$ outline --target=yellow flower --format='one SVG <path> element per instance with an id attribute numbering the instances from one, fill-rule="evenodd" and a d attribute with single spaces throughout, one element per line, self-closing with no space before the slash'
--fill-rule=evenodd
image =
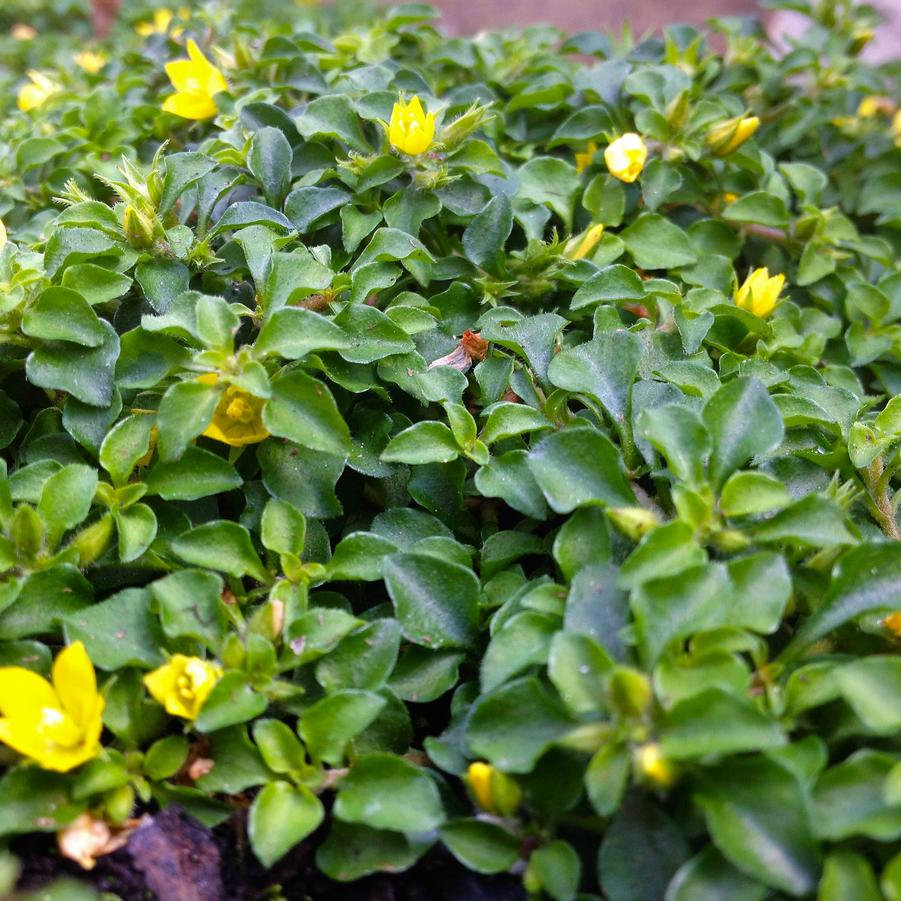
<path id="1" fill-rule="evenodd" d="M 91 74 L 96 74 L 106 65 L 108 58 L 105 53 L 89 50 L 85 50 L 78 53 L 74 54 L 73 58 L 77 65 L 86 71 Z"/>
<path id="2" fill-rule="evenodd" d="M 580 260 L 592 253 L 601 239 L 604 229 L 604 224 L 597 224 L 590 227 L 580 235 L 573 238 L 568 242 L 565 251 L 565 256 L 572 260 Z"/>
<path id="3" fill-rule="evenodd" d="M 33 40 L 37 36 L 37 32 L 33 27 L 23 23 L 15 23 L 10 30 L 10 36 L 16 40 L 23 41 Z"/>
<path id="4" fill-rule="evenodd" d="M 901 148 L 901 109 L 893 115 L 892 126 L 891 126 L 894 137 L 894 143 Z"/>
<path id="5" fill-rule="evenodd" d="M 659 743 L 648 743 L 638 748 L 636 752 L 636 761 L 638 770 L 646 780 L 661 788 L 666 788 L 672 785 L 675 780 L 676 774 L 674 767 L 663 755 Z"/>
<path id="6" fill-rule="evenodd" d="M 191 657 L 181 654 L 175 654 L 168 663 L 145 675 L 144 682 L 152 697 L 165 708 L 169 714 L 193 721 L 224 671 L 217 664 L 195 657 Z"/>
<path id="7" fill-rule="evenodd" d="M 135 27 L 135 31 L 142 37 L 148 37 L 154 34 L 165 34 L 170 33 L 174 37 L 178 37 L 183 33 L 184 29 L 178 26 L 170 29 L 170 25 L 175 17 L 171 10 L 162 7 L 154 12 L 152 21 L 139 22 Z M 177 10 L 178 17 L 185 20 L 190 17 L 190 9 L 183 7 Z"/>
<path id="8" fill-rule="evenodd" d="M 44 74 L 36 70 L 29 70 L 27 74 L 31 82 L 23 85 L 18 92 L 17 103 L 19 110 L 26 111 L 39 107 L 51 96 L 60 90 L 60 86 Z"/>
<path id="9" fill-rule="evenodd" d="M 232 446 L 242 446 L 261 442 L 267 438 L 269 434 L 262 422 L 262 412 L 264 401 L 230 384 L 224 390 L 209 425 L 202 435 Z M 219 375 L 213 373 L 200 375 L 196 381 L 206 384 L 217 384 Z"/>
<path id="10" fill-rule="evenodd" d="M 891 115 L 894 111 L 895 107 L 891 100 L 887 97 L 876 95 L 871 95 L 863 98 L 858 107 L 857 116 L 864 119 L 869 119 L 874 118 L 879 115 Z"/>
<path id="11" fill-rule="evenodd" d="M 724 192 L 722 195 L 722 199 L 724 203 L 729 204 L 735 203 L 739 198 L 739 194 L 732 192 Z"/>
<path id="12" fill-rule="evenodd" d="M 221 72 L 207 60 L 194 41 L 189 39 L 187 46 L 189 59 L 166 63 L 165 70 L 177 93 L 166 98 L 162 106 L 163 110 L 187 119 L 198 120 L 210 118 L 216 115 L 218 108 L 213 98 L 215 94 L 227 90 L 228 86 Z"/>
<path id="13" fill-rule="evenodd" d="M 626 133 L 612 142 L 605 150 L 604 157 L 606 165 L 610 173 L 621 181 L 628 183 L 634 182 L 642 172 L 648 153 L 647 147 L 641 136 L 635 133 Z"/>
<path id="14" fill-rule="evenodd" d="M 8 239 L 6 227 L 0 219 L 0 249 L 6 244 Z"/>
<path id="15" fill-rule="evenodd" d="M 882 620 L 882 625 L 892 633 L 896 637 L 901 639 L 901 611 L 894 611 Z"/>
<path id="16" fill-rule="evenodd" d="M 518 809 L 522 796 L 521 789 L 514 779 L 487 763 L 478 761 L 471 764 L 468 768 L 465 779 L 473 798 L 479 807 L 486 812 L 506 816 L 512 815 Z"/>
<path id="17" fill-rule="evenodd" d="M 410 155 L 417 155 L 423 153 L 432 145 L 435 134 L 435 117 L 433 113 L 426 114 L 418 97 L 416 95 L 407 103 L 402 100 L 394 103 L 389 126 L 389 140 L 393 148 Z"/>
<path id="18" fill-rule="evenodd" d="M 583 173 L 592 163 L 595 154 L 598 149 L 596 141 L 589 141 L 584 152 L 575 152 L 576 169 L 579 174 Z"/>
<path id="19" fill-rule="evenodd" d="M 734 298 L 735 305 L 761 318 L 767 316 L 774 308 L 785 281 L 785 275 L 779 274 L 771 277 L 767 268 L 763 267 L 752 271 L 735 293 Z"/>
<path id="20" fill-rule="evenodd" d="M 45 769 L 66 772 L 94 757 L 101 749 L 99 741 L 102 730 L 103 697 L 98 692 L 94 668 L 82 643 L 74 642 L 58 654 L 52 668 L 52 683 L 30 670 L 20 667 L 0 667 L 0 740 Z"/>
<path id="21" fill-rule="evenodd" d="M 758 116 L 739 116 L 722 122 L 710 129 L 706 137 L 706 144 L 714 156 L 727 156 L 736 150 L 758 130 L 760 122 Z"/>

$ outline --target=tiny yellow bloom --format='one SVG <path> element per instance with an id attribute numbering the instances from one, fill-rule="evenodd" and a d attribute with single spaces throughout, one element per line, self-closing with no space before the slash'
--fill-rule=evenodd
<path id="1" fill-rule="evenodd" d="M 468 767 L 465 779 L 474 800 L 479 807 L 486 812 L 506 816 L 512 815 L 520 805 L 522 794 L 521 789 L 514 779 L 485 762 L 477 761 Z"/>
<path id="2" fill-rule="evenodd" d="M 20 41 L 29 41 L 34 39 L 37 35 L 36 29 L 24 23 L 15 23 L 10 30 L 10 36 L 14 39 Z"/>
<path id="3" fill-rule="evenodd" d="M 0 740 L 45 769 L 66 772 L 96 756 L 100 749 L 104 700 L 98 691 L 95 671 L 82 642 L 74 642 L 57 655 L 51 672 L 52 683 L 30 670 L 16 666 L 0 668 Z"/>
<path id="4" fill-rule="evenodd" d="M 216 664 L 206 660 L 181 654 L 175 654 L 168 663 L 145 675 L 144 682 L 152 697 L 165 708 L 169 714 L 193 721 L 198 715 L 204 703 L 223 673 L 222 668 Z"/>
<path id="5" fill-rule="evenodd" d="M 896 108 L 890 99 L 884 96 L 874 95 L 870 95 L 863 98 L 858 107 L 857 116 L 864 119 L 871 119 L 881 115 L 887 116 L 892 114 Z"/>
<path id="6" fill-rule="evenodd" d="M 135 31 L 142 37 L 148 37 L 154 34 L 170 34 L 177 39 L 185 30 L 179 26 L 170 28 L 175 16 L 168 8 L 161 8 L 154 12 L 152 20 L 138 23 L 135 27 Z M 190 16 L 190 10 L 183 7 L 177 11 L 179 18 L 187 20 Z"/>
<path id="7" fill-rule="evenodd" d="M 581 174 L 592 164 L 595 154 L 598 150 L 598 146 L 595 141 L 591 140 L 588 143 L 584 151 L 575 153 L 575 159 L 577 172 Z"/>
<path id="8" fill-rule="evenodd" d="M 648 153 L 647 147 L 641 136 L 635 133 L 626 133 L 612 142 L 605 150 L 604 157 L 606 165 L 610 173 L 621 181 L 628 183 L 634 182 L 642 172 Z"/>
<path id="9" fill-rule="evenodd" d="M 573 238 L 568 242 L 565 251 L 565 256 L 572 260 L 580 260 L 592 253 L 603 236 L 604 224 L 595 224 L 580 235 Z"/>
<path id="10" fill-rule="evenodd" d="M 213 95 L 226 90 L 228 86 L 220 70 L 210 63 L 193 40 L 189 40 L 187 46 L 189 59 L 170 62 L 165 65 L 166 72 L 177 93 L 165 99 L 162 109 L 186 119 L 197 120 L 212 118 L 219 111 Z"/>
<path id="11" fill-rule="evenodd" d="M 666 788 L 671 786 L 675 780 L 676 774 L 674 767 L 663 755 L 659 743 L 649 743 L 639 747 L 636 752 L 636 761 L 638 770 L 646 780 L 661 788 Z"/>
<path id="12" fill-rule="evenodd" d="M 108 58 L 105 53 L 89 50 L 85 50 L 78 53 L 74 54 L 73 58 L 77 65 L 86 71 L 91 74 L 96 74 L 106 65 Z"/>
<path id="13" fill-rule="evenodd" d="M 785 281 L 785 275 L 779 274 L 771 277 L 767 268 L 763 267 L 752 271 L 735 293 L 734 298 L 735 305 L 762 318 L 771 313 L 777 302 Z"/>
<path id="14" fill-rule="evenodd" d="M 727 156 L 736 150 L 757 131 L 761 122 L 757 116 L 739 116 L 722 122 L 710 129 L 706 137 L 706 144 L 714 156 Z"/>
<path id="15" fill-rule="evenodd" d="M 389 126 L 389 140 L 393 148 L 410 155 L 417 155 L 427 151 L 434 141 L 435 131 L 435 113 L 426 114 L 418 97 L 414 96 L 409 102 L 399 101 L 394 103 Z"/>
<path id="16" fill-rule="evenodd" d="M 7 231 L 4 223 L 0 219 L 0 249 L 7 243 L 8 239 Z"/>
<path id="17" fill-rule="evenodd" d="M 230 384 L 224 390 L 209 425 L 202 435 L 232 446 L 242 446 L 261 442 L 270 436 L 262 421 L 262 413 L 264 401 Z M 203 384 L 217 384 L 218 376 L 215 372 L 198 376 L 197 381 Z"/>
<path id="18" fill-rule="evenodd" d="M 722 195 L 722 199 L 724 203 L 729 204 L 735 203 L 739 198 L 739 194 L 732 192 L 724 192 Z"/>
<path id="19" fill-rule="evenodd" d="M 17 101 L 18 108 L 23 111 L 28 111 L 40 107 L 51 96 L 60 90 L 60 85 L 42 73 L 36 70 L 29 70 L 27 74 L 31 82 L 22 86 L 18 92 Z"/>
<path id="20" fill-rule="evenodd" d="M 896 637 L 901 639 L 901 611 L 894 611 L 882 620 L 882 625 L 886 628 Z"/>

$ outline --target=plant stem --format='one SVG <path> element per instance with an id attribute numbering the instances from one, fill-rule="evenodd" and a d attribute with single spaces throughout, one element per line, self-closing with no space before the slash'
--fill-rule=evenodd
<path id="1" fill-rule="evenodd" d="M 888 479 L 883 478 L 885 471 L 883 459 L 879 457 L 861 472 L 871 501 L 871 512 L 879 525 L 887 536 L 896 540 L 901 540 L 901 532 L 894 514 L 894 509 L 889 489 L 890 475 Z"/>

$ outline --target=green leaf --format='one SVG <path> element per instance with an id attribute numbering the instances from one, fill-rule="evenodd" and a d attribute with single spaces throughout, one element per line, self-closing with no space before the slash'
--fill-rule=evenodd
<path id="1" fill-rule="evenodd" d="M 451 430 L 443 423 L 431 421 L 421 421 L 405 429 L 390 440 L 379 458 L 386 462 L 399 462 L 411 464 L 446 463 L 457 458 L 460 452 L 460 448 Z"/>
<path id="2" fill-rule="evenodd" d="M 547 894 L 556 901 L 573 901 L 578 891 L 581 875 L 581 865 L 577 853 L 569 843 L 561 840 L 555 840 L 535 850 L 529 858 L 529 868 Z"/>
<path id="3" fill-rule="evenodd" d="M 255 346 L 256 353 L 260 356 L 274 354 L 292 360 L 299 359 L 312 351 L 334 350 L 349 347 L 350 340 L 341 329 L 323 315 L 302 308 L 286 307 L 274 311 L 261 328 Z"/>
<path id="4" fill-rule="evenodd" d="M 870 864 L 862 855 L 849 849 L 837 849 L 828 856 L 824 864 L 823 874 L 818 891 L 818 901 L 841 901 L 852 898 L 856 901 L 882 901 L 883 897 Z"/>
<path id="5" fill-rule="evenodd" d="M 763 901 L 769 892 L 767 888 L 738 870 L 722 857 L 712 845 L 707 847 L 681 867 L 667 888 L 666 901 Z"/>
<path id="6" fill-rule="evenodd" d="M 467 868 L 476 872 L 485 874 L 500 873 L 509 869 L 519 858 L 520 841 L 517 837 L 498 824 L 475 819 L 457 819 L 446 822 L 440 829 L 441 840 L 451 853 Z"/>
<path id="7" fill-rule="evenodd" d="M 57 831 L 81 813 L 86 806 L 86 802 L 76 803 L 71 799 L 72 779 L 64 774 L 51 772 L 35 767 L 18 767 L 7 771 L 0 781 L 0 836 L 12 835 L 33 832 L 50 832 Z"/>
<path id="8" fill-rule="evenodd" d="M 248 722 L 261 715 L 268 706 L 267 698 L 252 689 L 246 674 L 236 671 L 226 672 L 216 684 L 204 703 L 194 723 L 197 730 L 201 732 L 214 732 L 238 724 Z"/>
<path id="9" fill-rule="evenodd" d="M 112 514 L 117 526 L 119 560 L 124 563 L 130 562 L 139 558 L 145 553 L 155 539 L 158 529 L 158 524 L 155 513 L 148 505 L 141 503 L 136 503 L 125 509 L 113 510 Z"/>
<path id="10" fill-rule="evenodd" d="M 414 643 L 434 648 L 468 646 L 475 640 L 478 625 L 480 588 L 478 579 L 472 571 L 465 567 L 436 557 L 413 553 L 404 553 L 390 557 L 384 562 L 383 573 L 387 590 L 394 604 L 397 616 L 405 637 Z"/>
<path id="11" fill-rule="evenodd" d="M 784 427 L 779 411 L 762 382 L 755 378 L 740 377 L 722 386 L 708 401 L 704 408 L 703 417 L 712 439 L 712 448 L 710 458 L 710 474 L 716 486 L 721 486 L 729 475 L 755 457 L 763 455 L 780 444 L 784 435 Z"/>
<path id="12" fill-rule="evenodd" d="M 330 94 L 318 98 L 308 103 L 302 114 L 295 121 L 298 130 L 305 140 L 337 139 L 346 144 L 351 149 L 360 153 L 370 153 L 371 149 L 362 130 L 359 117 L 353 108 L 350 98 L 344 94 Z"/>
<path id="13" fill-rule="evenodd" d="M 466 741 L 473 755 L 486 758 L 501 770 L 514 773 L 527 773 L 531 771 L 539 757 L 557 741 L 577 725 L 557 700 L 550 696 L 535 677 L 526 677 L 507 684 L 496 690 L 480 696 L 473 707 L 466 728 Z M 528 711 L 528 716 L 523 716 L 523 711 Z"/>
<path id="14" fill-rule="evenodd" d="M 575 714 L 602 712 L 607 677 L 615 664 L 603 647 L 589 636 L 565 631 L 557 631 L 551 640 L 548 658 L 548 675 L 567 707 Z"/>
<path id="15" fill-rule="evenodd" d="M 498 193 L 486 205 L 471 221 L 463 233 L 462 243 L 465 256 L 474 264 L 483 268 L 493 269 L 508 237 L 512 231 L 513 217 L 512 207 L 506 194 Z"/>
<path id="16" fill-rule="evenodd" d="M 99 343 L 91 348 L 65 341 L 46 343 L 34 350 L 26 359 L 26 373 L 29 381 L 36 386 L 64 391 L 90 406 L 108 407 L 112 401 L 113 389 L 113 370 L 119 351 L 119 337 L 108 323 L 101 321 L 102 337 Z"/>
<path id="17" fill-rule="evenodd" d="M 182 381 L 171 385 L 166 391 L 161 400 L 157 417 L 157 424 L 159 431 L 158 449 L 162 460 L 168 462 L 175 460 L 182 456 L 190 442 L 204 431 L 209 424 L 220 397 L 220 392 L 215 385 L 204 384 L 196 381 Z"/>
<path id="18" fill-rule="evenodd" d="M 661 743 L 664 755 L 672 760 L 687 760 L 714 755 L 726 755 L 782 747 L 787 739 L 776 722 L 765 715 L 751 702 L 719 688 L 711 688 L 676 703 L 666 715 L 661 728 Z"/>
<path id="19" fill-rule="evenodd" d="M 791 495 L 782 482 L 771 476 L 761 472 L 746 471 L 733 473 L 727 480 L 721 491 L 720 508 L 725 515 L 731 517 L 753 515 L 783 508 L 792 502 Z"/>
<path id="20" fill-rule="evenodd" d="M 147 453 L 150 445 L 150 438 L 154 417 L 145 415 L 132 415 L 120 421 L 108 432 L 99 449 L 99 461 L 110 475 L 115 485 L 119 486 L 127 481 L 137 461 Z"/>
<path id="21" fill-rule="evenodd" d="M 632 386 L 636 377 L 641 354 L 639 342 L 635 335 L 624 330 L 601 332 L 593 341 L 568 349 L 556 355 L 548 367 L 548 379 L 558 387 L 589 396 L 604 408 L 617 428 L 629 420 L 631 413 Z"/>
<path id="22" fill-rule="evenodd" d="M 329 835 L 317 851 L 316 866 L 329 877 L 340 882 L 352 882 L 374 872 L 385 871 L 393 874 L 404 871 L 413 865 L 431 844 L 431 839 L 413 838 L 398 832 L 374 829 L 361 824 L 353 824 L 336 821 L 332 825 Z"/>
<path id="23" fill-rule="evenodd" d="M 666 459 L 671 471 L 676 477 L 694 486 L 703 483 L 706 462 L 711 450 L 711 438 L 699 415 L 681 404 L 666 404 L 639 412 L 637 422 L 638 429 L 642 437 L 649 441 Z"/>
<path id="24" fill-rule="evenodd" d="M 381 619 L 368 624 L 342 639 L 336 649 L 318 662 L 315 671 L 317 682 L 329 692 L 354 688 L 374 691 L 383 687 L 394 668 L 397 659 L 401 635 L 398 623 L 391 619 Z"/>
<path id="25" fill-rule="evenodd" d="M 375 828 L 416 833 L 429 831 L 441 825 L 445 818 L 436 784 L 424 771 L 402 758 L 381 753 L 363 755 L 355 762 L 349 773 L 341 782 L 333 810 L 336 818 L 345 822 L 359 823 Z"/>
<path id="26" fill-rule="evenodd" d="M 875 613 L 889 613 L 897 607 L 895 599 L 901 596 L 901 548 L 895 543 L 869 543 L 865 542 L 847 553 L 839 562 L 827 594 L 812 615 L 800 628 L 783 653 L 783 659 L 791 660 L 805 648 L 846 623 L 864 614 Z"/>
<path id="27" fill-rule="evenodd" d="M 529 467 L 551 508 L 558 513 L 568 513 L 580 506 L 591 504 L 626 506 L 634 504 L 635 500 L 624 474 L 622 461 L 615 447 L 604 435 L 591 427 L 572 427 L 553 434 L 544 439 L 530 451 L 528 461 Z"/>
<path id="28" fill-rule="evenodd" d="M 321 801 L 305 786 L 295 786 L 283 781 L 273 781 L 266 784 L 255 798 L 249 812 L 248 823 L 248 836 L 255 855 L 265 867 L 270 867 L 317 828 L 324 818 L 324 809 Z"/>
<path id="29" fill-rule="evenodd" d="M 351 201 L 352 195 L 338 186 L 303 186 L 295 189 L 287 197 L 284 208 L 286 216 L 290 219 L 301 235 L 307 233 L 318 221 L 337 209 L 343 208 Z"/>
<path id="30" fill-rule="evenodd" d="M 857 537 L 849 530 L 845 514 L 836 502 L 830 498 L 817 494 L 810 494 L 781 511 L 753 529 L 753 535 L 760 542 L 781 542 L 802 547 L 830 547 L 855 544 Z"/>
<path id="31" fill-rule="evenodd" d="M 686 233 L 674 223 L 660 215 L 653 213 L 642 213 L 633 224 L 617 235 L 625 244 L 635 263 L 640 269 L 666 269 L 693 264 L 698 260 Z"/>
<path id="32" fill-rule="evenodd" d="M 248 167 L 262 187 L 267 203 L 274 208 L 280 208 L 290 187 L 293 152 L 290 144 L 280 129 L 270 126 L 259 129 L 254 135 L 247 156 Z"/>
<path id="33" fill-rule="evenodd" d="M 559 625 L 559 618 L 535 611 L 527 610 L 515 614 L 494 632 L 481 662 L 481 681 L 482 691 L 490 691 L 531 666 L 543 664 L 547 661 L 551 640 Z"/>
<path id="34" fill-rule="evenodd" d="M 657 901 L 664 897 L 667 884 L 689 854 L 688 845 L 679 827 L 652 801 L 636 794 L 628 797 L 608 828 L 601 845 L 598 860 L 598 879 L 608 901 Z"/>
<path id="35" fill-rule="evenodd" d="M 337 348 L 341 357 L 351 363 L 368 363 L 393 355 L 406 353 L 415 349 L 415 345 L 408 335 L 387 316 L 379 310 L 367 305 L 354 303 L 346 305 L 334 320 L 335 325 L 343 329 L 350 342 L 347 347 Z"/>
<path id="36" fill-rule="evenodd" d="M 888 803 L 885 794 L 886 780 L 897 760 L 896 755 L 864 748 L 854 753 L 841 763 L 832 767 L 820 776 L 814 789 L 812 816 L 815 830 L 820 838 L 831 841 L 838 841 L 855 836 L 866 836 L 882 842 L 893 842 L 901 838 L 901 805 Z"/>
<path id="37" fill-rule="evenodd" d="M 81 523 L 88 516 L 98 484 L 98 476 L 96 470 L 84 464 L 73 463 L 64 467 L 49 477 L 44 484 L 37 507 L 37 512 L 51 532 L 57 536 Z"/>
<path id="38" fill-rule="evenodd" d="M 744 223 L 750 223 L 777 228 L 786 228 L 789 223 L 789 214 L 784 201 L 776 195 L 766 191 L 755 191 L 742 196 L 726 207 L 723 212 L 723 218 L 728 221 Z"/>
<path id="39" fill-rule="evenodd" d="M 221 598 L 223 583 L 219 577 L 206 571 L 185 569 L 171 574 L 150 584 L 150 590 L 157 605 L 162 628 L 170 638 L 187 637 L 197 639 L 207 646 L 214 654 L 220 651 L 228 626 L 228 616 Z"/>
<path id="40" fill-rule="evenodd" d="M 763 756 L 737 758 L 703 771 L 696 799 L 703 810 L 714 843 L 723 855 L 739 869 L 768 886 L 796 896 L 806 895 L 814 888 L 819 869 L 817 844 L 812 831 L 805 792 L 798 780 L 789 770 Z"/>
<path id="41" fill-rule="evenodd" d="M 628 786 L 632 766 L 627 747 L 610 742 L 600 748 L 592 758 L 585 772 L 584 780 L 587 794 L 593 808 L 600 816 L 610 816 L 618 809 Z"/>
<path id="42" fill-rule="evenodd" d="M 629 267 L 619 264 L 612 264 L 601 269 L 580 287 L 573 297 L 570 306 L 573 311 L 597 304 L 614 304 L 626 301 L 642 301 L 646 296 L 642 281 L 636 272 Z"/>
<path id="43" fill-rule="evenodd" d="M 901 658 L 886 656 L 870 656 L 837 668 L 834 676 L 845 699 L 865 725 L 876 734 L 891 735 L 901 731 Z"/>
<path id="44" fill-rule="evenodd" d="M 307 707 L 299 723 L 299 732 L 312 759 L 334 766 L 340 766 L 344 762 L 347 744 L 373 722 L 385 706 L 385 698 L 373 692 L 351 690 L 335 691 Z"/>
<path id="45" fill-rule="evenodd" d="M 148 494 L 157 495 L 166 500 L 191 501 L 225 492 L 241 486 L 242 480 L 235 468 L 226 460 L 213 452 L 190 445 L 178 460 L 172 462 L 158 461 L 145 476 Z"/>
<path id="46" fill-rule="evenodd" d="M 268 583 L 271 579 L 255 550 L 249 534 L 243 526 L 231 521 L 220 520 L 206 523 L 182 533 L 172 543 L 173 552 L 187 563 L 224 572 L 237 577 L 249 575 L 260 582 Z"/>
<path id="47" fill-rule="evenodd" d="M 314 450 L 336 455 L 347 455 L 350 450 L 350 433 L 346 423 L 339 412 L 331 391 L 321 382 L 298 369 L 274 378 L 271 383 L 272 395 L 263 410 L 263 423 L 273 435 L 290 439 L 300 445 Z"/>
<path id="48" fill-rule="evenodd" d="M 546 206 L 558 215 L 565 225 L 568 232 L 572 230 L 572 220 L 574 204 L 580 188 L 580 180 L 574 166 L 560 159 L 544 156 L 531 158 L 519 171 L 519 186 L 517 196 L 540 206 Z"/>
<path id="49" fill-rule="evenodd" d="M 475 486 L 483 497 L 499 497 L 512 508 L 527 516 L 539 519 L 544 518 L 548 510 L 542 491 L 529 468 L 528 453 L 524 450 L 513 450 L 491 459 L 489 463 L 479 468 L 475 476 Z"/>
<path id="50" fill-rule="evenodd" d="M 83 296 L 74 290 L 62 287 L 51 287 L 42 292 L 26 310 L 22 320 L 22 331 L 31 337 L 52 341 L 68 341 L 82 346 L 94 348 L 102 344 L 107 334 L 97 316 Z"/>
<path id="51" fill-rule="evenodd" d="M 94 666 L 113 672 L 128 666 L 136 666 L 149 669 L 162 664 L 165 660 L 160 649 L 165 643 L 159 623 L 150 610 L 151 592 L 137 588 L 129 588 L 83 610 L 70 614 L 64 618 L 63 623 L 68 641 L 82 641 Z"/>
<path id="52" fill-rule="evenodd" d="M 308 517 L 333 517 L 340 514 L 341 506 L 335 494 L 335 486 L 345 467 L 345 458 L 281 442 L 268 441 L 260 444 L 257 455 L 262 471 L 263 483 L 270 495 L 289 502 Z"/>

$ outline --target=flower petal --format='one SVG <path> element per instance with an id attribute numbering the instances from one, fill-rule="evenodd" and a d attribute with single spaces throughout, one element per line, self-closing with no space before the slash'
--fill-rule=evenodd
<path id="1" fill-rule="evenodd" d="M 95 670 L 82 642 L 76 641 L 67 647 L 57 655 L 52 668 L 52 676 L 53 684 L 63 708 L 82 730 L 95 709 L 98 695 Z"/>

